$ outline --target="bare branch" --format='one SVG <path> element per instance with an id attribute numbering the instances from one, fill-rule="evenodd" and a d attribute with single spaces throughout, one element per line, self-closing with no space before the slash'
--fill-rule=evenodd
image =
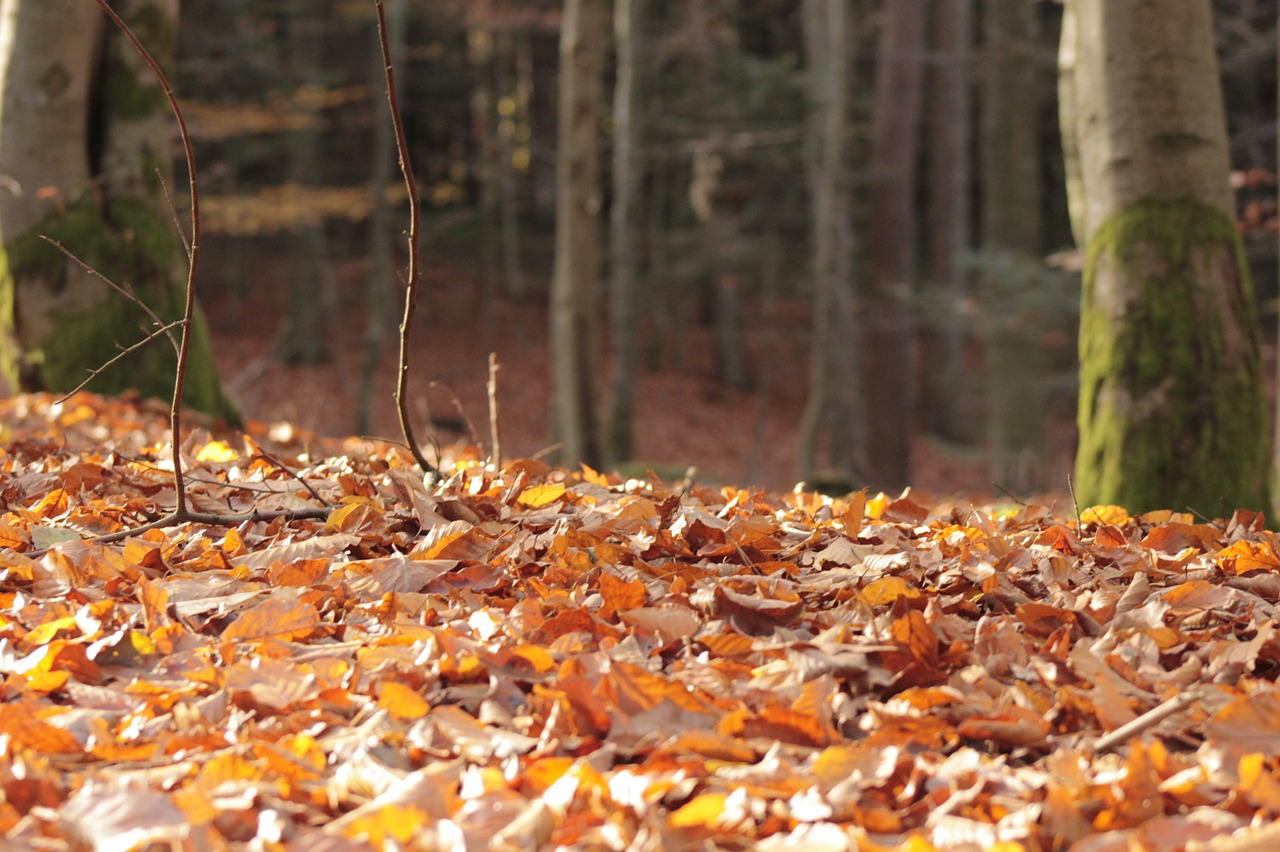
<path id="1" fill-rule="evenodd" d="M 191 227 L 188 272 L 181 339 L 178 348 L 173 395 L 170 412 L 171 441 L 174 470 L 173 475 L 177 504 L 171 520 L 187 519 L 188 513 L 180 446 L 181 442 L 180 434 L 182 405 L 195 304 L 200 235 L 199 197 L 194 153 L 190 135 L 180 105 L 166 76 L 156 60 L 114 9 L 107 0 L 95 0 L 103 11 L 132 44 L 142 59 L 146 62 L 165 95 L 177 122 L 187 167 L 191 199 L 190 205 Z"/>
<path id="2" fill-rule="evenodd" d="M 395 131 L 399 162 L 406 186 L 410 208 L 410 225 L 407 237 L 409 254 L 404 311 L 400 326 L 399 369 L 395 397 L 401 428 L 410 453 L 424 473 L 438 475 L 438 469 L 426 459 L 415 437 L 408 412 L 406 392 L 408 375 L 408 344 L 410 327 L 416 304 L 416 293 L 420 278 L 419 251 L 420 202 L 399 107 L 393 60 L 389 43 L 383 0 L 375 0 L 381 53 L 384 63 L 388 102 Z"/>
<path id="3" fill-rule="evenodd" d="M 183 324 L 183 319 L 167 324 L 127 285 L 120 285 L 108 278 L 76 255 L 56 240 L 44 235 L 39 235 L 41 239 L 51 244 L 69 259 L 78 265 L 88 274 L 99 279 L 145 312 L 157 327 L 170 328 Z M 177 353 L 179 346 L 179 342 L 170 333 L 168 337 Z M 144 343 L 154 338 L 155 334 L 150 334 Z M 108 365 L 102 365 L 94 374 L 99 372 Z M 69 396 L 77 391 L 73 390 L 65 396 Z M 75 389 L 82 389 L 83 384 Z"/>
<path id="4" fill-rule="evenodd" d="M 139 341 L 126 348 L 122 348 L 117 354 L 102 364 L 90 371 L 88 376 L 79 384 L 59 398 L 58 402 L 63 402 L 83 389 L 108 368 L 130 354 L 144 347 L 161 335 L 168 335 L 172 341 L 172 328 L 183 325 L 184 320 L 176 320 L 154 330 Z"/>

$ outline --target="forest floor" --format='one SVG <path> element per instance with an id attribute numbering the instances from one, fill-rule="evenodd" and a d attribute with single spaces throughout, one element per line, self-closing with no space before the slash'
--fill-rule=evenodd
<path id="1" fill-rule="evenodd" d="M 806 305 L 783 305 L 747 331 L 758 388 L 753 391 L 735 390 L 717 379 L 711 330 L 690 324 L 680 354 L 666 352 L 664 369 L 642 372 L 635 400 L 636 469 L 651 465 L 665 478 L 679 477 L 689 465 L 697 468 L 699 481 L 788 491 L 796 483 L 798 427 L 806 390 L 807 360 Z M 428 256 L 423 291 L 412 336 L 410 393 L 420 439 L 427 440 L 428 411 L 444 447 L 489 443 L 486 384 L 490 351 L 497 356 L 500 436 L 504 458 L 537 456 L 550 450 L 550 377 L 544 304 L 521 306 L 502 300 L 486 300 L 476 271 Z M 363 261 L 339 264 L 327 290 L 346 295 L 332 298 L 325 330 L 330 360 L 316 367 L 283 364 L 275 355 L 284 324 L 283 295 L 288 274 L 287 256 L 266 254 L 241 263 L 253 270 L 254 292 L 239 299 L 205 296 L 223 380 L 249 418 L 267 423 L 286 422 L 322 436 L 339 437 L 354 433 L 366 320 L 361 294 L 368 273 Z M 980 502 L 1000 495 L 989 479 L 980 448 L 959 447 L 921 436 L 914 441 L 913 488 L 937 498 L 961 494 Z M 396 345 L 393 328 L 387 333 L 373 397 L 372 434 L 379 437 L 399 437 L 393 401 Z M 1050 424 L 1050 480 L 1063 493 L 1074 438 L 1072 423 Z M 267 288 L 259 282 L 281 282 Z"/>

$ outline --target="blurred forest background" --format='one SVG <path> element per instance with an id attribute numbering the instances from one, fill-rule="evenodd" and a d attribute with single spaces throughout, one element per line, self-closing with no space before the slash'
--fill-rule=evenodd
<path id="1" fill-rule="evenodd" d="M 1063 491 L 1073 455 L 1079 270 L 1068 218 L 1055 95 L 1060 4 L 1022 0 L 856 0 L 840 5 L 800 0 L 650 0 L 634 3 L 630 49 L 615 52 L 613 22 L 601 26 L 600 160 L 600 324 L 604 375 L 634 375 L 630 433 L 613 455 L 678 474 L 690 463 L 711 479 L 776 487 L 831 473 L 848 482 L 954 490 Z M 197 146 L 206 229 L 201 289 L 226 387 L 253 419 L 284 420 L 328 434 L 397 435 L 391 399 L 406 214 L 389 123 L 372 4 L 366 0 L 185 0 L 179 34 L 177 84 Z M 385 0 L 399 57 L 401 105 L 424 203 L 424 280 L 413 354 L 415 413 L 432 419 L 441 442 L 487 442 L 488 352 L 496 352 L 503 450 L 507 457 L 537 453 L 552 444 L 551 366 L 547 348 L 557 197 L 556 143 L 562 4 L 548 0 Z M 1214 0 L 1214 10 L 1238 199 L 1266 340 L 1276 336 L 1276 0 Z M 621 245 L 607 236 L 620 168 L 634 187 Z M 873 331 L 853 349 L 851 316 L 871 316 Z M 609 304 L 621 292 L 637 295 L 630 315 Z M 829 220 L 847 192 L 849 221 Z M 626 86 L 635 109 L 614 108 Z M 830 78 L 848 81 L 839 93 L 822 90 Z M 860 356 L 863 370 L 832 367 Z"/>

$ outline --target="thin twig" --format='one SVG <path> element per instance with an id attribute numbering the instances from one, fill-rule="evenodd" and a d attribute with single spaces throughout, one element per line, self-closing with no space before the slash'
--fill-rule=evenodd
<path id="1" fill-rule="evenodd" d="M 165 95 L 176 120 L 186 162 L 191 197 L 190 206 L 191 228 L 188 270 L 182 332 L 178 349 L 173 395 L 170 412 L 171 441 L 174 470 L 173 477 L 177 503 L 170 520 L 177 521 L 189 518 L 182 467 L 180 433 L 183 395 L 185 384 L 195 305 L 200 236 L 199 200 L 194 153 L 189 132 L 181 108 L 164 72 L 152 55 L 106 0 L 96 1 L 113 23 L 126 37 L 149 67 Z"/>
<path id="2" fill-rule="evenodd" d="M 1071 474 L 1068 474 L 1067 479 L 1069 491 L 1072 501 L 1077 522 L 1077 531 L 1083 536 L 1083 526 L 1081 518 L 1079 503 L 1077 499 Z"/>
<path id="3" fill-rule="evenodd" d="M 99 279 L 145 312 L 157 327 L 166 327 L 166 324 L 128 285 L 121 285 L 107 277 L 80 258 L 56 240 L 41 234 L 39 238 L 52 245 L 67 258 L 75 263 L 88 274 Z M 177 353 L 179 344 L 170 333 L 168 338 Z M 169 328 L 179 325 L 184 321 L 180 320 L 167 324 Z M 155 336 L 150 334 L 148 340 Z"/>
<path id="4" fill-rule="evenodd" d="M 488 398 L 491 448 L 490 457 L 495 469 L 501 470 L 502 457 L 499 433 L 499 409 L 497 393 L 497 373 L 501 369 L 496 357 L 496 353 L 490 352 L 489 357 L 489 375 L 486 387 Z"/>
<path id="5" fill-rule="evenodd" d="M 156 168 L 156 175 L 164 194 L 169 211 L 179 237 L 189 262 L 191 257 L 191 244 L 182 228 L 180 218 L 171 192 L 167 181 L 159 168 Z"/>
<path id="6" fill-rule="evenodd" d="M 168 528 L 179 522 L 198 523 L 221 527 L 237 525 L 249 521 L 295 520 L 326 519 L 335 507 L 327 505 L 322 507 L 270 510 L 254 509 L 240 513 L 212 513 L 189 511 L 180 519 L 171 514 L 144 525 L 81 540 L 86 544 L 106 544 L 124 540 L 150 530 Z M 28 558 L 39 558 L 52 548 L 43 548 L 24 553 Z"/>
<path id="7" fill-rule="evenodd" d="M 449 395 L 454 408 L 466 429 L 468 435 L 473 442 L 482 447 L 483 442 L 473 422 L 467 413 L 465 407 L 456 392 L 447 384 L 434 381 L 430 383 L 430 388 L 438 388 L 445 391 Z M 438 446 L 437 448 L 437 457 L 439 457 Z"/>
<path id="8" fill-rule="evenodd" d="M 176 320 L 168 324 L 164 325 L 148 334 L 141 340 L 136 342 L 128 347 L 124 347 L 114 356 L 95 368 L 91 369 L 88 376 L 75 387 L 60 397 L 57 401 L 62 403 L 83 389 L 102 373 L 120 360 L 148 345 L 153 340 L 161 335 L 168 335 L 172 339 L 171 331 L 175 327 L 183 325 L 184 320 Z"/>
<path id="9" fill-rule="evenodd" d="M 298 474 L 278 459 L 268 453 L 259 449 L 257 456 L 264 459 L 278 468 L 284 471 L 301 484 L 312 496 L 316 500 L 324 505 L 328 505 L 328 501 L 323 498 L 309 483 Z"/>
<path id="10" fill-rule="evenodd" d="M 1094 748 L 1097 752 L 1109 751 L 1155 726 L 1167 718 L 1180 712 L 1201 699 L 1202 695 L 1197 689 L 1187 692 L 1178 694 L 1095 741 Z"/>
<path id="11" fill-rule="evenodd" d="M 407 237 L 409 254 L 404 310 L 400 327 L 399 368 L 395 398 L 400 424 L 407 446 L 415 461 L 425 473 L 434 476 L 438 475 L 438 469 L 427 460 L 415 438 L 407 407 L 408 351 L 409 331 L 416 304 L 416 294 L 420 276 L 419 263 L 419 244 L 420 202 L 408 149 L 408 145 L 398 103 L 394 66 L 389 43 L 385 11 L 382 0 L 374 0 L 377 17 L 380 48 L 383 58 L 388 102 L 395 133 L 399 163 L 405 181 L 410 207 L 410 225 Z"/>

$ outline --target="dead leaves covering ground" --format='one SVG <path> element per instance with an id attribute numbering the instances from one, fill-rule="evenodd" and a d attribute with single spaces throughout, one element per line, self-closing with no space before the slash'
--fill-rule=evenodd
<path id="1" fill-rule="evenodd" d="M 83 395 L 58 406 L 39 396 L 5 401 L 0 486 L 0 825 L 11 843 L 42 848 L 464 849 L 1119 849 L 1275 849 L 1280 811 L 1279 540 L 1249 515 L 1210 525 L 1168 512 L 1136 518 L 1102 507 L 1077 520 L 1039 507 L 955 508 L 880 497 L 839 500 L 633 483 L 518 461 L 497 472 L 466 463 L 430 492 L 395 447 L 367 442 L 312 448 L 194 432 L 186 438 L 195 509 L 214 512 L 335 506 L 327 521 L 261 521 L 227 529 L 188 525 L 103 546 L 80 539 L 154 519 L 173 506 L 162 411 Z M 1145 713 L 1180 695 L 1182 709 L 1154 723 Z"/>

